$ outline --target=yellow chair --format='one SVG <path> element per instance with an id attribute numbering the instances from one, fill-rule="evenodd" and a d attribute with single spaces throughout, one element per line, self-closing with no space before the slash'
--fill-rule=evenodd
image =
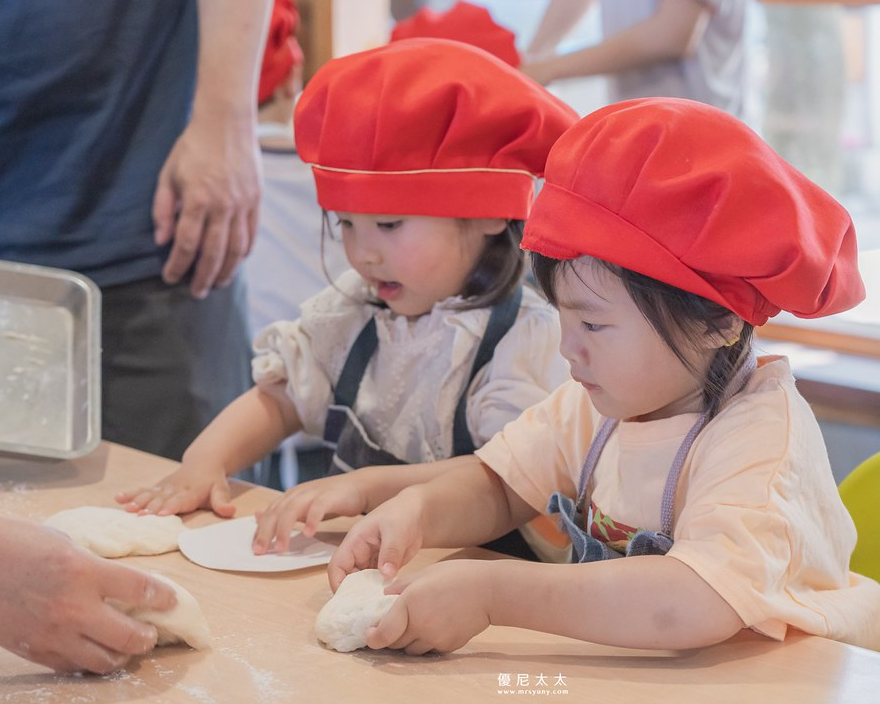
<path id="1" fill-rule="evenodd" d="M 880 451 L 861 463 L 839 484 L 840 495 L 854 522 L 858 532 L 858 540 L 850 561 L 850 569 L 880 582 Z"/>

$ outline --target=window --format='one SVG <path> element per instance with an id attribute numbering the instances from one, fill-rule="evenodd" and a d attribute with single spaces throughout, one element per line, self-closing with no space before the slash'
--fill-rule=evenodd
<path id="1" fill-rule="evenodd" d="M 781 2 L 764 2 L 753 15 L 750 37 L 752 64 L 749 121 L 779 153 L 833 195 L 848 209 L 855 223 L 860 252 L 860 268 L 867 292 L 867 300 L 849 312 L 814 321 L 804 321 L 783 313 L 762 331 L 765 338 L 784 339 L 880 358 L 880 6 L 847 7 L 836 4 L 792 4 Z"/>

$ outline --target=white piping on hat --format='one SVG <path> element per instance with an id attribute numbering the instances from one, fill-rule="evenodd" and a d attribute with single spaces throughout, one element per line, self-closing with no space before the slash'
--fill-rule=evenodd
<path id="1" fill-rule="evenodd" d="M 307 165 L 313 168 L 335 172 L 368 175 L 412 175 L 438 173 L 467 173 L 478 172 L 519 174 L 528 176 L 532 178 L 538 177 L 530 171 L 518 169 L 479 167 L 455 168 L 423 169 L 407 170 L 386 170 L 382 171 L 351 169 L 327 166 L 313 163 L 307 163 Z"/>

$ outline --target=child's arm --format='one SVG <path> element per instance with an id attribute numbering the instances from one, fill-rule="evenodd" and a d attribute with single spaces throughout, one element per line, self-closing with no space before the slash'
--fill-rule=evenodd
<path id="1" fill-rule="evenodd" d="M 302 425 L 294 405 L 287 396 L 284 382 L 279 382 L 271 385 L 254 387 L 227 406 L 202 432 L 185 451 L 180 468 L 150 488 L 139 488 L 120 492 L 116 497 L 117 502 L 126 504 L 126 510 L 163 515 L 188 512 L 203 507 L 210 508 L 220 516 L 231 517 L 236 510 L 230 502 L 230 492 L 227 477 L 247 467 L 265 456 L 277 447 L 284 438 L 300 430 Z"/>
<path id="2" fill-rule="evenodd" d="M 608 645 L 636 648 L 678 649 L 701 647 L 725 640 L 745 626 L 737 614 L 703 579 L 676 558 L 666 556 L 643 556 L 581 564 L 559 565 L 510 560 L 489 561 L 449 560 L 395 581 L 385 592 L 402 594 L 388 613 L 367 637 L 371 648 L 404 648 L 413 655 L 431 650 L 450 651 L 460 647 L 490 624 L 526 628 Z"/>
<path id="3" fill-rule="evenodd" d="M 674 557 L 653 555 L 569 565 L 499 564 L 492 577 L 493 603 L 490 618 L 499 625 L 513 625 L 610 645 L 638 648 L 681 649 L 701 647 L 725 640 L 743 628 L 744 624 L 732 607 L 692 569 Z M 524 591 L 542 595 L 531 610 L 521 608 Z M 522 569 L 524 565 L 546 569 Z"/>
<path id="4" fill-rule="evenodd" d="M 365 467 L 343 475 L 328 477 L 306 482 L 290 489 L 259 515 L 253 545 L 254 552 L 262 555 L 273 545 L 278 552 L 287 551 L 291 533 L 297 523 L 303 523 L 303 534 L 313 537 L 322 519 L 338 516 L 356 516 L 371 511 L 409 486 L 427 482 L 450 470 L 469 464 L 469 457 L 457 457 L 446 460 L 430 463 Z"/>
<path id="5" fill-rule="evenodd" d="M 410 653 L 456 649 L 490 624 L 518 626 L 616 646 L 647 648 L 686 648 L 703 646 L 726 639 L 744 626 L 737 614 L 702 578 L 677 559 L 666 556 L 643 556 L 583 564 L 555 565 L 513 561 L 448 561 L 434 565 L 413 576 L 401 578 L 387 589 L 402 596 L 367 639 L 370 647 L 406 648 Z M 354 525 L 332 559 L 327 572 L 334 591 L 348 572 L 376 566 L 389 578 L 422 547 L 455 547 L 482 543 L 522 524 L 536 513 L 477 457 L 461 458 L 463 464 L 426 484 L 407 488 Z"/>
<path id="6" fill-rule="evenodd" d="M 480 544 L 500 536 L 535 516 L 537 512 L 516 495 L 501 479 L 474 455 L 455 458 L 457 466 L 446 471 L 429 482 L 406 488 L 371 512 L 351 529 L 335 553 L 328 567 L 328 575 L 334 592 L 347 573 L 376 566 L 389 579 L 422 547 L 456 547 Z"/>

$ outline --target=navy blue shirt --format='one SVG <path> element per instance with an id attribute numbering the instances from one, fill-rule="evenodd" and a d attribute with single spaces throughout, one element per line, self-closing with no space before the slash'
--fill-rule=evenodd
<path id="1" fill-rule="evenodd" d="M 104 286 L 129 282 L 158 275 L 168 251 L 153 245 L 152 201 L 158 174 L 173 144 L 188 120 L 195 80 L 198 42 L 196 0 L 1 0 L 0 5 L 0 258 L 77 270 Z"/>

